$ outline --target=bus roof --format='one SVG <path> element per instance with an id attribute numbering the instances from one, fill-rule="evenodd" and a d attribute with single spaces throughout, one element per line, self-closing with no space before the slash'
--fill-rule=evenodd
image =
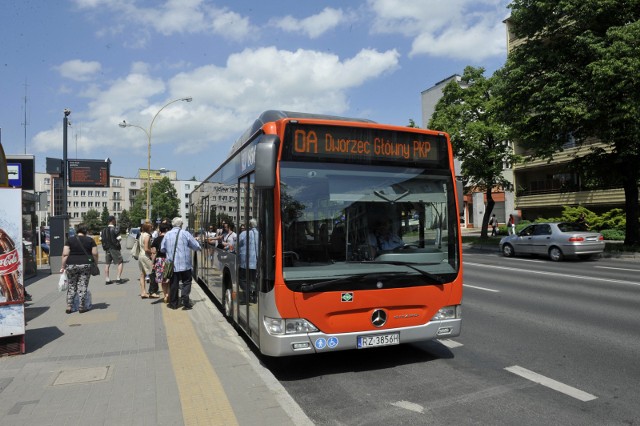
<path id="1" fill-rule="evenodd" d="M 267 110 L 262 113 L 254 122 L 236 141 L 231 148 L 230 155 L 242 146 L 246 142 L 267 123 L 287 118 L 314 119 L 342 121 L 368 123 L 375 123 L 374 121 L 366 119 L 344 117 L 321 114 L 308 113 L 277 110 Z"/>

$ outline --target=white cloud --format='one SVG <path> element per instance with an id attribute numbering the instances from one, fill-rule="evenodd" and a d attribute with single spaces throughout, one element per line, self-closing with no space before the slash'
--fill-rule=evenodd
<path id="1" fill-rule="evenodd" d="M 342 59 L 335 54 L 299 49 L 295 51 L 281 50 L 274 47 L 257 49 L 247 49 L 229 56 L 225 66 L 208 65 L 175 75 L 167 81 L 149 75 L 150 68 L 145 63 L 133 63 L 128 75 L 108 83 L 107 87 L 91 86 L 82 94 L 90 99 L 87 112 L 74 112 L 74 119 L 82 123 L 85 137 L 79 140 L 78 151 L 83 152 L 107 147 L 116 154 L 146 158 L 146 137 L 141 130 L 133 128 L 120 129 L 117 124 L 123 120 L 147 129 L 156 113 L 169 101 L 193 95 L 193 103 L 177 102 L 163 110 L 154 123 L 153 132 L 153 150 L 168 150 L 176 154 L 187 153 L 218 152 L 213 157 L 225 154 L 232 141 L 265 109 L 279 109 L 310 112 L 340 114 L 349 109 L 348 91 L 394 70 L 398 67 L 399 55 L 395 50 L 381 52 L 370 49 L 363 49 L 353 57 Z M 59 148 L 61 133 L 57 126 L 34 136 L 34 145 L 40 151 Z"/>
<path id="2" fill-rule="evenodd" d="M 378 33 L 399 34 L 409 38 L 413 38 L 411 55 L 429 54 L 433 56 L 457 59 L 480 60 L 500 55 L 504 55 L 506 51 L 505 32 L 503 21 L 507 16 L 507 0 L 450 0 L 446 2 L 438 0 L 416 0 L 409 2 L 402 0 L 368 0 L 368 4 L 375 16 L 373 30 Z"/>
<path id="3" fill-rule="evenodd" d="M 127 42 L 127 46 L 137 48 L 145 47 L 150 37 L 147 31 L 151 30 L 164 35 L 168 36 L 178 33 L 196 33 L 215 34 L 224 38 L 237 41 L 251 37 L 256 31 L 252 28 L 249 19 L 224 7 L 220 8 L 208 5 L 204 0 L 167 0 L 163 3 L 152 7 L 138 7 L 135 3 L 124 0 L 74 0 L 81 9 L 88 9 L 109 8 L 122 20 L 130 23 L 130 31 L 135 35 L 132 41 Z M 112 28 L 98 28 L 97 35 L 102 36 L 113 32 Z M 122 31 L 120 24 L 117 31 Z"/>
<path id="4" fill-rule="evenodd" d="M 67 61 L 58 66 L 54 67 L 63 77 L 76 81 L 88 81 L 94 78 L 96 74 L 100 72 L 102 67 L 100 63 L 96 61 L 84 61 L 76 59 L 74 60 Z"/>
<path id="5" fill-rule="evenodd" d="M 305 34 L 310 38 L 314 39 L 319 37 L 326 32 L 336 27 L 347 20 L 347 17 L 341 9 L 336 9 L 327 7 L 320 13 L 300 20 L 288 15 L 284 17 L 270 20 L 270 24 L 285 31 Z"/>

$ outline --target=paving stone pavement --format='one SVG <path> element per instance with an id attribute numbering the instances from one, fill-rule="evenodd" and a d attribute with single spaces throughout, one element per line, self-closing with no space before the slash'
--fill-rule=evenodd
<path id="1" fill-rule="evenodd" d="M 26 354 L 0 357 L 0 425 L 182 425 L 187 424 L 210 425 L 304 425 L 312 423 L 297 404 L 258 359 L 203 291 L 194 284 L 191 296 L 195 306 L 192 311 L 171 310 L 159 299 L 140 299 L 138 263 L 125 255 L 124 277 L 129 279 L 127 283 L 106 285 L 102 276 L 92 277 L 89 285 L 93 306 L 90 312 L 65 314 L 66 298 L 57 288 L 59 275 L 45 268 L 25 283 L 34 300 L 25 304 L 26 334 Z M 99 249 L 102 261 L 105 252 Z"/>

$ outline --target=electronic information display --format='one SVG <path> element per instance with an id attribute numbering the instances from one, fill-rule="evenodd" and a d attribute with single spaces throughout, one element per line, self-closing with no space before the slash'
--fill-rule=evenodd
<path id="1" fill-rule="evenodd" d="M 70 187 L 109 187 L 109 182 L 110 172 L 109 168 L 110 162 L 97 160 L 68 160 L 68 170 L 69 174 L 68 185 Z"/>

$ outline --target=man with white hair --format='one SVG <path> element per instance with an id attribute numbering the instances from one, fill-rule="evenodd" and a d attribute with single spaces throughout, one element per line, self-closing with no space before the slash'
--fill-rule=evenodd
<path id="1" fill-rule="evenodd" d="M 197 240 L 186 230 L 182 230 L 183 220 L 179 217 L 175 217 L 172 221 L 173 228 L 165 234 L 161 244 L 161 251 L 165 253 L 167 261 L 173 260 L 173 274 L 171 278 L 170 283 L 168 307 L 172 309 L 177 309 L 181 301 L 184 310 L 189 310 L 193 308 L 189 297 L 191 289 L 192 275 L 192 255 L 191 250 L 196 251 L 202 250 Z M 178 293 L 180 288 L 182 289 L 181 294 Z"/>

